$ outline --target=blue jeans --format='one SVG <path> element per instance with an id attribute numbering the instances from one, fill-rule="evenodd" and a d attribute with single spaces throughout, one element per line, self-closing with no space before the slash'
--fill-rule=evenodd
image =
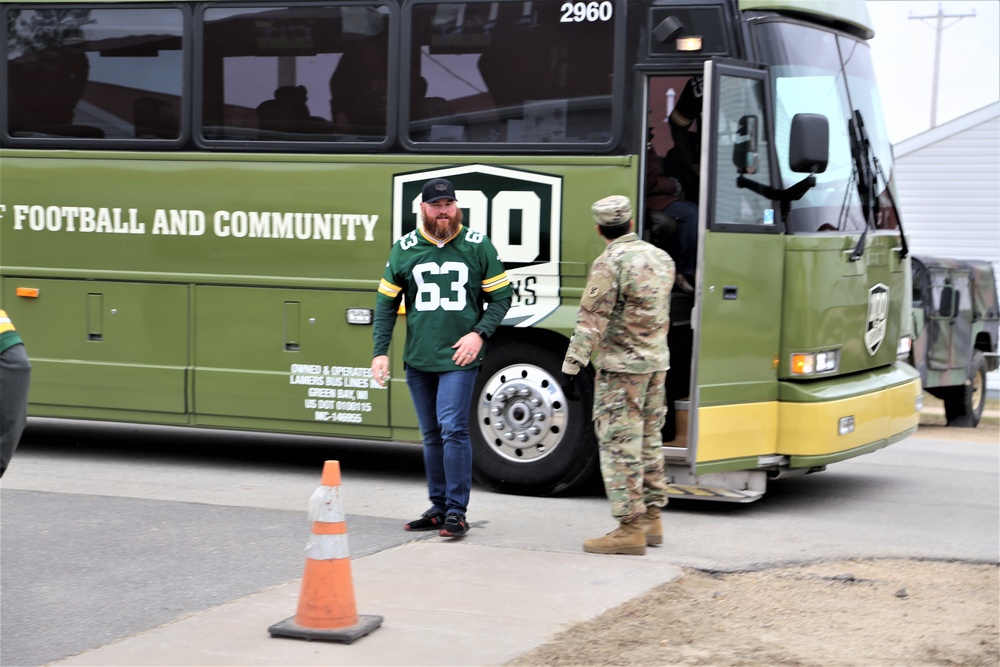
<path id="1" fill-rule="evenodd" d="M 472 450 L 469 432 L 469 414 L 477 369 L 442 372 L 426 372 L 406 367 L 407 384 L 414 402 L 424 444 L 423 453 L 430 500 L 434 509 L 443 514 L 451 513 L 466 514 L 472 484 Z"/>

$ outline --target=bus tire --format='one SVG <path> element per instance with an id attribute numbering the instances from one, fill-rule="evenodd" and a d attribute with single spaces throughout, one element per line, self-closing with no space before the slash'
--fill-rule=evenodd
<path id="1" fill-rule="evenodd" d="M 578 400 L 568 400 L 560 386 L 562 357 L 551 350 L 525 343 L 509 342 L 488 350 L 476 381 L 470 423 L 475 479 L 499 492 L 524 495 L 549 496 L 568 491 L 580 485 L 596 472 L 598 451 L 591 420 L 591 407 L 593 403 L 593 375 L 591 369 L 582 369 L 577 384 Z"/>
<path id="2" fill-rule="evenodd" d="M 945 411 L 948 426 L 975 428 L 980 422 L 985 404 L 987 367 L 985 358 L 981 351 L 975 351 L 970 365 L 969 378 L 965 384 L 957 387 L 952 387 L 944 398 Z"/>

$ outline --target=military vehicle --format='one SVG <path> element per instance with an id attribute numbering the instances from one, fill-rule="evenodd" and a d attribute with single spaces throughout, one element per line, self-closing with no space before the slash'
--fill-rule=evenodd
<path id="1" fill-rule="evenodd" d="M 992 265 L 988 261 L 966 260 L 922 256 L 911 258 L 913 290 L 913 325 L 914 339 L 909 362 L 920 372 L 924 390 L 944 402 L 946 419 L 949 426 L 974 427 L 980 423 L 985 403 L 987 373 L 998 368 L 997 344 L 1000 321 L 996 283 Z"/>

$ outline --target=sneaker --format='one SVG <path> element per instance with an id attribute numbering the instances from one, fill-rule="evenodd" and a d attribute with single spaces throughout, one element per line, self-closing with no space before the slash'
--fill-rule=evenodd
<path id="1" fill-rule="evenodd" d="M 469 528 L 464 516 L 460 514 L 448 514 L 440 531 L 439 535 L 443 537 L 459 537 L 463 536 L 467 533 Z"/>
<path id="2" fill-rule="evenodd" d="M 444 518 L 442 514 L 433 508 L 426 511 L 421 517 L 406 524 L 404 528 L 408 531 L 425 531 L 439 528 L 444 522 Z"/>

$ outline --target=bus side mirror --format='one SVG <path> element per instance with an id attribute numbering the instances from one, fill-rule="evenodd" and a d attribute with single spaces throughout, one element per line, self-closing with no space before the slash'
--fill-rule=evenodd
<path id="1" fill-rule="evenodd" d="M 733 142 L 733 162 L 739 174 L 755 174 L 759 168 L 758 129 L 758 118 L 753 115 L 744 115 L 739 120 L 736 135 Z"/>
<path id="2" fill-rule="evenodd" d="M 823 173 L 827 167 L 829 156 L 829 123 L 827 118 L 821 114 L 799 113 L 793 117 L 790 131 L 789 164 L 792 171 L 802 173 Z"/>

